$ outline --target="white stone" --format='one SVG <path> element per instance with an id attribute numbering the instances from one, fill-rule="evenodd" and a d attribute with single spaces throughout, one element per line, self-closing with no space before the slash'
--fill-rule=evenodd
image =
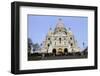
<path id="1" fill-rule="evenodd" d="M 74 35 L 73 34 L 69 29 L 65 28 L 63 22 L 60 20 L 62 19 L 58 19 L 61 21 L 58 21 L 58 22 L 55 29 L 54 30 L 53 32 L 51 29 L 51 27 L 46 36 L 45 42 L 44 40 L 43 45 L 43 46 L 41 50 L 42 52 L 53 53 L 54 52 L 53 49 L 57 50 L 56 51 L 56 53 L 62 52 L 63 53 L 67 52 L 68 53 L 76 52 L 80 52 L 80 48 L 78 47 L 75 38 L 74 40 Z"/>

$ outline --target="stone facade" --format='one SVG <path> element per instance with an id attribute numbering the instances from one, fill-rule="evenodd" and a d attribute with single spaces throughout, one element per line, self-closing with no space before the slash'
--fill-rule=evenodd
<path id="1" fill-rule="evenodd" d="M 50 53 L 69 53 L 76 52 L 80 52 L 80 49 L 77 45 L 77 43 L 75 39 L 73 34 L 70 29 L 64 27 L 64 24 L 61 19 L 59 19 L 56 26 L 54 30 L 51 29 L 51 27 L 47 34 L 45 39 L 42 44 L 42 47 L 41 52 Z"/>

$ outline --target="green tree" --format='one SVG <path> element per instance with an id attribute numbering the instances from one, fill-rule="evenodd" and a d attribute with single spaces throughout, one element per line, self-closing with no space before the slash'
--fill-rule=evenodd
<path id="1" fill-rule="evenodd" d="M 40 47 L 38 43 L 34 44 L 33 45 L 34 50 L 38 50 Z"/>

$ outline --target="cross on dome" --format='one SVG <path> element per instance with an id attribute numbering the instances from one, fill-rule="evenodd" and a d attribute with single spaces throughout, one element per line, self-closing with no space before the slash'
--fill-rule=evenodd
<path id="1" fill-rule="evenodd" d="M 57 27 L 64 27 L 64 26 L 63 22 L 61 18 L 59 18 L 57 24 L 56 28 Z"/>
<path id="2" fill-rule="evenodd" d="M 59 18 L 59 22 L 60 21 L 63 19 Z"/>

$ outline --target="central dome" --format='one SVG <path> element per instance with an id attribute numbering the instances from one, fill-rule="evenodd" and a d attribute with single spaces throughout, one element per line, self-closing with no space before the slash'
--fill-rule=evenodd
<path id="1" fill-rule="evenodd" d="M 55 29 L 54 32 L 55 33 L 62 32 L 60 33 L 67 32 L 67 29 L 65 27 L 63 22 L 61 18 L 59 18 Z"/>

